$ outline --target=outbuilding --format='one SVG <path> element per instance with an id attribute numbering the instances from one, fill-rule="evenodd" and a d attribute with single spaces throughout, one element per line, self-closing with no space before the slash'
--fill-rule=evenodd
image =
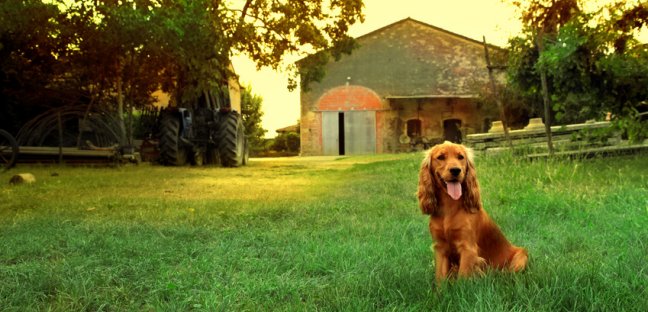
<path id="1" fill-rule="evenodd" d="M 320 82 L 310 83 L 308 90 L 301 93 L 301 155 L 342 155 L 404 152 L 427 147 L 432 144 L 446 140 L 461 142 L 466 135 L 487 130 L 497 111 L 478 100 L 479 91 L 487 86 L 488 76 L 483 43 L 413 19 L 406 18 L 357 38 L 358 48 L 350 55 L 345 55 L 338 61 L 331 61 L 326 65 L 324 78 Z"/>

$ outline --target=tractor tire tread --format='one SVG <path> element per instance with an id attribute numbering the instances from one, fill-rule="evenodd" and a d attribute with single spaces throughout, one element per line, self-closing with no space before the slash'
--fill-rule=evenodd
<path id="1" fill-rule="evenodd" d="M 229 114 L 223 115 L 218 137 L 219 141 L 220 160 L 223 167 L 237 167 L 241 165 L 241 156 L 237 151 L 237 138 L 239 123 L 239 114 L 235 112 L 230 112 Z"/>

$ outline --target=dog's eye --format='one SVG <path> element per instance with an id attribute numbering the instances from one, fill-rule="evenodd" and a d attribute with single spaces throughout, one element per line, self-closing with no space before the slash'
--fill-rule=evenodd
<path id="1" fill-rule="evenodd" d="M 445 156 L 444 155 L 440 155 L 436 158 L 439 160 L 445 160 Z"/>
<path id="2" fill-rule="evenodd" d="M 464 158 L 464 156 L 460 154 L 459 156 L 458 154 L 458 159 L 461 160 L 465 159 Z"/>

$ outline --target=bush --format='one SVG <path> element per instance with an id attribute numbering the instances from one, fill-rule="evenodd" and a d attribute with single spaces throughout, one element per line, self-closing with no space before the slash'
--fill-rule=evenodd
<path id="1" fill-rule="evenodd" d="M 272 146 L 272 150 L 279 152 L 300 152 L 300 138 L 298 133 L 292 132 L 288 133 L 282 133 L 277 136 L 274 140 L 274 142 Z"/>

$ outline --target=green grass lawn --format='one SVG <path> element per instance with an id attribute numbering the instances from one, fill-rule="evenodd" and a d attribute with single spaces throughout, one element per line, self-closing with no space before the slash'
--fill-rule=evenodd
<path id="1" fill-rule="evenodd" d="M 0 311 L 50 310 L 55 311 L 319 311 L 648 311 L 648 156 L 644 155 L 577 161 L 549 161 L 529 162 L 502 156 L 477 159 L 477 167 L 486 209 L 512 242 L 530 250 L 530 268 L 518 275 L 490 271 L 485 277 L 449 282 L 439 288 L 435 287 L 431 238 L 427 230 L 427 218 L 420 213 L 415 196 L 420 154 L 361 157 L 253 160 L 248 167 L 236 169 L 212 168 L 170 168 L 146 165 L 115 168 L 20 167 L 0 174 Z M 36 184 L 11 186 L 7 183 L 12 174 L 31 171 L 37 178 Z"/>

